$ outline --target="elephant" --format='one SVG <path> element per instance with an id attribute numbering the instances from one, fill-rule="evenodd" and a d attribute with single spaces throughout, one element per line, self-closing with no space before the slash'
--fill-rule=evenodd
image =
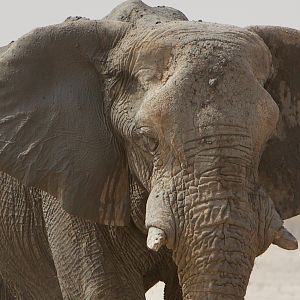
<path id="1" fill-rule="evenodd" d="M 23 291 L 24 299 L 145 299 L 145 292 L 159 280 L 166 282 L 165 299 L 244 299 L 255 258 L 265 252 L 272 243 L 290 251 L 298 247 L 297 241 L 283 225 L 283 220 L 300 214 L 300 166 L 298 157 L 300 138 L 299 102 L 300 98 L 300 34 L 298 30 L 273 26 L 251 26 L 246 28 L 212 23 L 189 21 L 183 13 L 168 7 L 150 7 L 139 0 L 127 0 L 101 20 L 70 18 L 60 24 L 36 29 L 0 50 L 0 165 L 2 184 L 1 206 L 9 207 L 10 213 L 1 214 L 4 223 L 13 225 L 23 238 L 11 238 L 10 243 L 22 252 L 24 262 L 30 253 L 32 239 L 39 242 L 42 255 L 32 256 L 25 272 L 33 272 L 38 279 L 27 280 L 18 278 L 18 286 L 13 280 L 17 270 L 4 267 L 7 253 L 3 253 L 0 262 L 0 271 L 5 285 Z M 46 287 L 48 295 L 30 296 L 25 289 L 40 289 L 38 278 Z M 16 215 L 13 211 L 21 206 L 27 212 Z M 22 225 L 35 223 L 32 227 L 25 232 Z M 43 274 L 39 265 L 37 261 L 45 265 Z M 2 229 L 4 237 L 9 227 Z"/>

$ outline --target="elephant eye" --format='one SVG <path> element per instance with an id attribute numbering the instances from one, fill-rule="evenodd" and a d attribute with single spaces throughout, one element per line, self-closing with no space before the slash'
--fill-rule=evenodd
<path id="1" fill-rule="evenodd" d="M 158 139 L 150 128 L 146 127 L 142 127 L 138 129 L 138 134 L 140 142 L 140 143 L 144 151 L 149 152 L 152 154 L 155 152 L 159 144 L 159 143 Z"/>
<path id="2" fill-rule="evenodd" d="M 149 152 L 154 153 L 156 150 L 158 146 L 158 144 L 159 144 L 157 139 L 152 137 L 147 136 L 143 136 L 142 141 L 143 139 L 143 145 L 145 149 L 151 151 Z"/>

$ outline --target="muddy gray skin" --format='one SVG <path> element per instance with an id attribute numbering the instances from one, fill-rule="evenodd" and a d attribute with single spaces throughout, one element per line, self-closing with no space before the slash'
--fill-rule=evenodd
<path id="1" fill-rule="evenodd" d="M 11 177 L 1 172 L 0 173 L 0 258 L 0 273 L 3 278 L 0 291 L 1 299 L 62 299 L 61 292 L 52 256 L 47 237 L 42 210 L 42 193 L 36 189 L 32 188 L 27 188 Z"/>
<path id="2" fill-rule="evenodd" d="M 182 13 L 167 7 L 152 8 L 137 0 L 125 2 L 100 22 L 78 18 L 68 19 L 65 23 L 38 29 L 21 38 L 0 54 L 0 169 L 21 181 L 24 185 L 44 190 L 42 214 L 63 298 L 144 299 L 144 291 L 159 280 L 169 281 L 166 290 L 176 292 L 169 299 L 243 299 L 255 258 L 267 250 L 271 242 L 288 250 L 297 249 L 297 240 L 283 227 L 283 220 L 300 213 L 298 160 L 299 138 L 299 107 L 300 31 L 285 28 L 253 26 L 245 29 L 232 26 L 188 21 Z M 176 280 L 177 272 L 183 296 Z M 176 265 L 171 264 L 170 254 Z"/>
<path id="3" fill-rule="evenodd" d="M 137 299 L 143 299 L 146 291 L 159 281 L 166 282 L 165 299 L 171 300 L 182 299 L 181 289 L 178 282 L 176 266 L 172 260 L 171 251 L 163 249 L 157 253 L 150 251 L 146 246 L 146 236 L 132 223 L 125 227 L 102 226 L 68 214 L 61 207 L 60 202 L 50 195 L 35 188 L 27 188 L 15 179 L 0 171 L 0 251 L 0 273 L 2 278 L 0 282 L 0 299 L 6 300 L 15 299 Z M 132 218 L 138 222 L 142 221 L 139 208 L 141 197 L 145 197 L 144 193 L 138 193 L 132 182 Z"/>

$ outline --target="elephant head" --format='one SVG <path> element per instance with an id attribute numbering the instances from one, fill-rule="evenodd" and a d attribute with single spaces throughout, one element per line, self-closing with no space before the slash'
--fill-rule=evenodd
<path id="1" fill-rule="evenodd" d="M 145 228 L 148 232 L 148 248 L 158 250 L 163 244 L 172 249 L 185 299 L 236 299 L 243 299 L 255 257 L 263 253 L 272 242 L 286 249 L 297 249 L 297 241 L 283 226 L 283 219 L 300 213 L 298 144 L 300 140 L 299 113 L 300 90 L 299 71 L 300 31 L 276 27 L 252 27 L 245 29 L 232 26 L 188 21 L 183 14 L 173 9 L 164 7 L 152 8 L 139 1 L 126 1 L 102 21 L 78 20 L 35 30 L 12 44 L 0 54 L 0 168 L 30 186 L 36 186 L 57 197 L 67 212 L 102 224 L 123 226 L 129 224 L 133 189 L 142 191 L 145 209 Z"/>

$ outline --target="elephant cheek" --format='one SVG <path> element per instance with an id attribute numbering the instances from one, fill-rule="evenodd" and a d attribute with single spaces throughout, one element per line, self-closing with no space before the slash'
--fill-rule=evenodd
<path id="1" fill-rule="evenodd" d="M 171 209 L 170 204 L 169 197 L 165 191 L 161 188 L 159 186 L 155 186 L 152 190 L 148 198 L 146 208 L 146 215 L 145 224 L 148 230 L 148 234 L 147 245 L 151 250 L 158 251 L 162 245 L 166 245 L 168 248 L 173 249 L 175 242 L 175 227 L 174 216 Z"/>

